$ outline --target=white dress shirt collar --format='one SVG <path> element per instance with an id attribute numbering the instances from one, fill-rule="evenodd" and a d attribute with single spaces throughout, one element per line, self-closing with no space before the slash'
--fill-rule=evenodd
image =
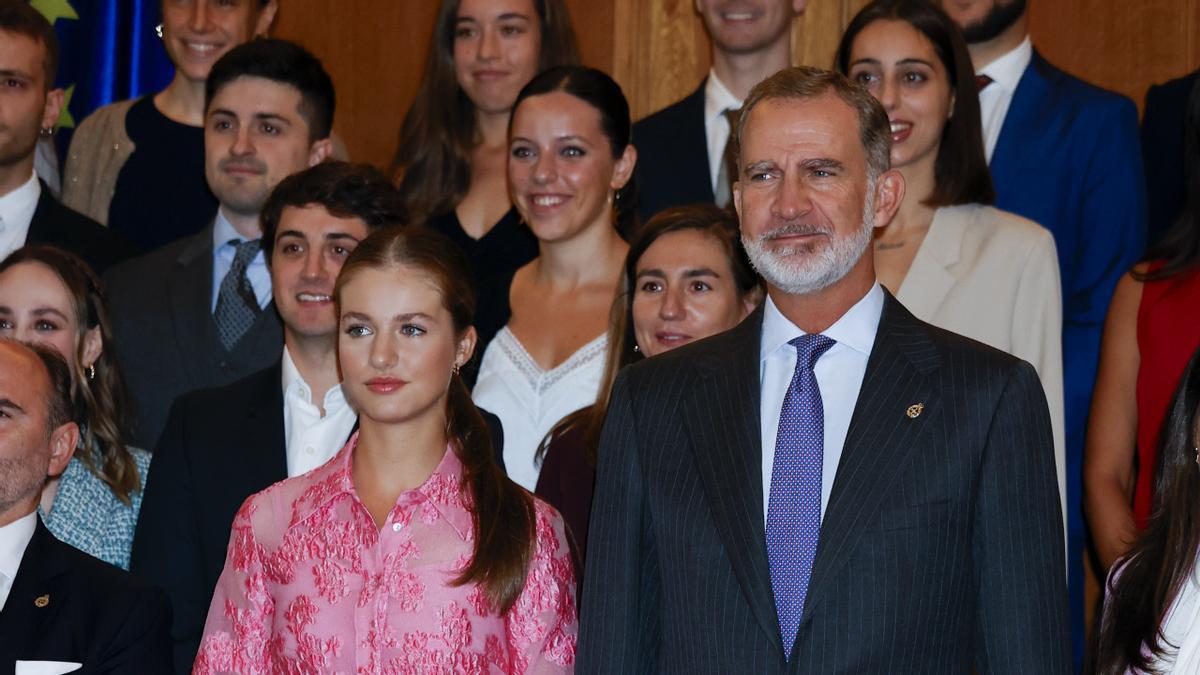
<path id="1" fill-rule="evenodd" d="M 32 172 L 29 180 L 0 198 L 0 259 L 24 245 L 28 235 L 28 231 L 37 207 L 41 194 L 41 186 L 36 174 Z"/>
<path id="2" fill-rule="evenodd" d="M 723 82 L 719 79 L 714 71 L 710 70 L 705 86 L 704 95 L 704 119 L 711 185 L 716 190 L 718 176 L 724 156 L 724 151 L 731 134 L 730 126 L 723 113 L 730 108 L 738 109 L 743 105 L 743 101 L 734 96 Z"/>
<path id="3" fill-rule="evenodd" d="M 1032 44 L 1028 36 L 1016 48 L 981 69 L 978 74 L 990 77 L 993 81 L 979 91 L 979 97 L 981 117 L 981 128 L 986 158 L 990 162 L 996 149 L 1008 111 L 1021 78 L 1031 62 L 1033 53 Z"/>
<path id="4" fill-rule="evenodd" d="M 1020 80 L 1032 59 L 1033 49 L 1030 37 L 1026 36 L 1024 40 L 1014 49 L 980 69 L 977 74 L 989 76 L 993 81 L 988 87 L 997 85 L 1009 92 L 1015 91 Z"/>
<path id="5" fill-rule="evenodd" d="M 0 609 L 3 609 L 19 568 L 25 552 L 36 528 L 37 509 L 30 513 L 0 528 Z"/>
<path id="6" fill-rule="evenodd" d="M 335 455 L 347 440 L 358 418 L 346 400 L 340 385 L 335 385 L 325 393 L 321 407 L 314 405 L 312 389 L 304 380 L 285 345 L 282 360 L 282 383 L 284 399 L 285 449 L 288 473 L 289 477 L 303 474 L 323 464 Z"/>
<path id="7" fill-rule="evenodd" d="M 217 250 L 226 245 L 232 240 L 236 240 L 239 242 L 247 240 L 226 217 L 223 212 L 223 208 L 219 208 L 215 220 L 213 231 L 213 249 Z"/>
<path id="8" fill-rule="evenodd" d="M 869 356 L 873 347 L 884 302 L 882 287 L 877 281 L 867 293 L 832 325 L 821 334 L 834 340 L 837 344 L 850 348 L 862 355 Z M 768 294 L 765 306 L 761 342 L 760 361 L 764 361 L 776 351 L 786 346 L 790 349 L 789 341 L 806 333 L 784 316 Z"/>
<path id="9" fill-rule="evenodd" d="M 843 449 L 877 332 L 884 302 L 884 292 L 876 282 L 869 291 L 837 321 L 821 333 L 837 342 L 815 363 L 814 372 L 820 390 L 824 414 L 821 507 L 823 513 L 829 502 Z M 768 297 L 764 313 L 760 353 L 760 422 L 763 517 L 767 516 L 781 408 L 796 367 L 797 350 L 787 342 L 805 333 L 785 317 Z"/>

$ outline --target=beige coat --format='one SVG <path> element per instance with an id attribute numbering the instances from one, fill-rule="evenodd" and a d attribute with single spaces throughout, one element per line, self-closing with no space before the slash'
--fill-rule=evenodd
<path id="1" fill-rule="evenodd" d="M 896 297 L 917 317 L 932 324 L 979 341 L 1030 362 L 1038 372 L 1047 399 L 1053 431 L 1060 495 L 1065 499 L 1065 413 L 1062 356 L 1062 305 L 1059 268 L 1053 236 L 1047 229 L 1027 219 L 987 206 L 975 204 L 939 208 Z"/>

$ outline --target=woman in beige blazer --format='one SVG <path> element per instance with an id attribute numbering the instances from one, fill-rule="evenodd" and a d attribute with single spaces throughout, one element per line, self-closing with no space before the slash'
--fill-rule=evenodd
<path id="1" fill-rule="evenodd" d="M 977 82 L 965 43 L 952 21 L 938 8 L 921 0 L 877 0 L 866 6 L 850 23 L 837 52 L 838 69 L 868 88 L 887 110 L 892 130 L 891 164 L 905 177 L 906 193 L 901 209 L 888 227 L 876 231 L 874 254 L 877 277 L 914 315 L 937 326 L 970 337 L 1030 362 L 1038 370 L 1048 403 L 1053 427 L 1060 495 L 1065 495 L 1065 459 L 1060 276 L 1052 233 L 1036 223 L 990 206 L 995 197 L 982 142 Z"/>

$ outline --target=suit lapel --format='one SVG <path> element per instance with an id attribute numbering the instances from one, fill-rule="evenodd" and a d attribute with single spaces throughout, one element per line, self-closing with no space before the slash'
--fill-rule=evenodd
<path id="1" fill-rule="evenodd" d="M 681 159 L 679 166 L 691 174 L 687 178 L 688 184 L 705 185 L 703 192 L 707 195 L 703 202 L 711 202 L 715 200 L 712 185 L 707 148 L 707 136 L 705 114 L 705 90 L 707 83 L 706 77 L 695 92 L 688 97 L 686 114 L 682 117 L 683 127 L 679 130 L 680 138 L 695 139 L 699 142 L 689 142 L 684 148 L 691 156 Z"/>
<path id="2" fill-rule="evenodd" d="M 1005 186 L 1017 184 L 1017 173 L 1034 169 L 1026 159 L 1030 154 L 1039 150 L 1037 140 L 1045 137 L 1041 112 L 1046 107 L 1041 105 L 1046 93 L 1046 82 L 1040 70 L 1045 61 L 1035 49 L 1031 61 L 1019 81 L 1006 114 L 990 163 L 990 167 L 998 195 L 1001 200 L 1005 199 Z"/>
<path id="3" fill-rule="evenodd" d="M 170 304 L 171 320 L 190 382 L 208 382 L 212 376 L 211 369 L 213 365 L 200 357 L 214 351 L 208 343 L 212 340 L 214 330 L 210 311 L 212 287 L 212 227 L 210 226 L 192 238 L 177 258 L 175 271 L 165 280 Z"/>
<path id="4" fill-rule="evenodd" d="M 866 525 L 876 519 L 884 501 L 892 492 L 891 485 L 922 440 L 922 432 L 931 418 L 938 414 L 938 400 L 929 375 L 938 365 L 939 357 L 925 327 L 889 294 L 886 299 L 877 334 L 868 363 L 823 520 L 810 588 L 800 631 L 812 617 L 815 608 L 828 593 L 839 571 L 849 559 Z M 917 403 L 924 406 L 917 416 L 909 416 L 908 409 Z"/>
<path id="5" fill-rule="evenodd" d="M 34 533 L 26 550 L 4 607 L 0 614 L 0 662 L 12 663 L 23 655 L 36 654 L 43 641 L 49 639 L 66 639 L 64 635 L 56 635 L 51 629 L 67 605 L 67 598 L 63 596 L 64 588 L 58 580 L 69 571 L 67 562 L 55 548 L 66 545 L 57 543 L 38 517 Z"/>
<path id="6" fill-rule="evenodd" d="M 958 220 L 959 210 L 950 207 L 938 209 L 904 280 L 897 294 L 897 299 L 916 316 L 929 317 L 934 315 L 951 289 L 958 283 L 958 277 L 951 271 L 959 260 L 966 226 Z"/>
<path id="7" fill-rule="evenodd" d="M 258 391 L 247 411 L 246 423 L 243 429 L 245 441 L 244 447 L 252 449 L 247 461 L 247 478 L 256 485 L 248 494 L 258 491 L 287 477 L 287 463 L 283 408 L 282 375 L 281 363 L 277 362 L 274 366 L 262 372 L 262 378 L 256 385 Z"/>
<path id="8" fill-rule="evenodd" d="M 778 621 L 771 588 L 765 540 L 762 501 L 759 360 L 763 311 L 761 307 L 722 339 L 713 340 L 713 348 L 697 362 L 700 376 L 690 404 L 683 406 L 686 426 L 692 442 L 698 472 L 721 539 L 730 559 L 735 576 L 758 622 L 775 645 L 781 649 Z"/>
<path id="9" fill-rule="evenodd" d="M 50 245 L 57 242 L 57 223 L 56 210 L 59 205 L 50 194 L 47 186 L 41 182 L 41 190 L 35 210 L 26 235 L 26 243 L 31 244 L 45 243 Z"/>

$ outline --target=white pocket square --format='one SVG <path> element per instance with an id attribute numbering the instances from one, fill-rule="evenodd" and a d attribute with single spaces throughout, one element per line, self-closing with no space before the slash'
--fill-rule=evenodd
<path id="1" fill-rule="evenodd" d="M 15 675 L 60 675 L 76 671 L 82 669 L 82 663 L 53 661 L 26 661 L 16 660 Z"/>

